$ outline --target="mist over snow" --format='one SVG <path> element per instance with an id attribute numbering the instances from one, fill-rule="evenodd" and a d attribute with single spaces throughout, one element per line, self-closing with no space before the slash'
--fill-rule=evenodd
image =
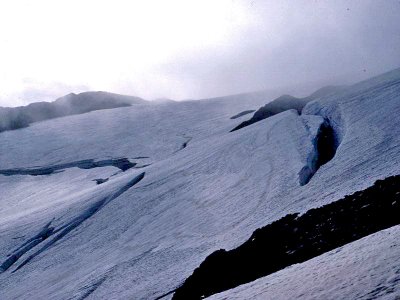
<path id="1" fill-rule="evenodd" d="M 349 84 L 378 74 L 400 65 L 400 24 L 398 20 L 400 5 L 397 0 L 376 1 L 372 0 L 358 1 L 341 0 L 335 1 L 267 1 L 257 0 L 185 1 L 181 0 L 161 1 L 130 1 L 126 0 L 106 1 L 61 1 L 41 0 L 33 2 L 28 0 L 12 1 L 5 0 L 0 5 L 0 106 L 15 106 L 40 101 L 51 101 L 66 94 L 97 90 L 137 96 L 147 99 L 168 98 L 177 100 L 206 98 L 259 90 L 282 88 L 296 96 L 305 96 L 323 85 Z"/>

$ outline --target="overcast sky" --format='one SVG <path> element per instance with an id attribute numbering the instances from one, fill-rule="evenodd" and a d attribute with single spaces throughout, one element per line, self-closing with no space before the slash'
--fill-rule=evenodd
<path id="1" fill-rule="evenodd" d="M 146 98 L 196 99 L 280 87 L 297 87 L 302 91 L 328 84 L 349 83 L 400 67 L 400 1 L 384 0 L 285 1 L 247 0 L 108 0 L 0 0 L 0 106 L 15 106 L 37 101 L 50 101 L 67 93 L 98 90 L 134 95 Z"/>

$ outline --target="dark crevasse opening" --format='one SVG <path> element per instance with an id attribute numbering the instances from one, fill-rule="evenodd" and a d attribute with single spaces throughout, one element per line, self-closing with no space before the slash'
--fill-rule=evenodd
<path id="1" fill-rule="evenodd" d="M 243 111 L 231 117 L 230 119 L 236 119 L 248 114 L 255 112 L 255 110 L 247 110 Z"/>
<path id="2" fill-rule="evenodd" d="M 336 153 L 336 151 L 339 145 L 337 141 L 336 135 L 334 129 L 330 124 L 329 120 L 325 120 L 323 124 L 321 125 L 317 134 L 314 140 L 314 151 L 310 154 L 311 156 L 308 161 L 307 165 L 303 167 L 299 174 L 299 182 L 302 186 L 308 183 L 321 166 L 332 160 Z"/>
<path id="3" fill-rule="evenodd" d="M 42 167 L 30 168 L 24 168 L 6 169 L 0 170 L 0 175 L 10 176 L 15 175 L 29 175 L 33 176 L 48 175 L 58 172 L 62 171 L 65 169 L 70 168 L 77 167 L 81 169 L 90 169 L 99 167 L 103 167 L 112 166 L 118 168 L 122 171 L 125 171 L 137 165 L 137 163 L 132 162 L 126 158 L 117 158 L 113 159 L 100 160 L 96 161 L 93 159 L 89 159 L 61 164 Z"/>
<path id="4" fill-rule="evenodd" d="M 186 137 L 186 141 L 182 143 L 182 144 L 179 150 L 178 151 L 185 149 L 188 145 L 189 143 L 192 139 L 192 137 Z"/>
<path id="5" fill-rule="evenodd" d="M 303 215 L 291 214 L 262 228 L 256 230 L 247 241 L 237 248 L 229 251 L 221 249 L 210 254 L 175 293 L 172 299 L 200 299 L 235 287 L 255 280 L 275 272 L 293 264 L 302 262 L 381 230 L 400 224 L 400 175 L 390 177 L 384 180 L 378 180 L 373 186 L 321 207 L 309 210 Z"/>
<path id="6" fill-rule="evenodd" d="M 330 126 L 329 121 L 325 121 L 323 125 L 321 126 L 320 131 L 317 138 L 317 163 L 316 165 L 317 169 L 331 160 L 335 156 L 337 148 L 336 142 L 335 133 L 332 127 Z"/>

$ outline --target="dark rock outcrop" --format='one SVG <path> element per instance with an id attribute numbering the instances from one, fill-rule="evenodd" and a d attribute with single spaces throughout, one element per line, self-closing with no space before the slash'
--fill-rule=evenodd
<path id="1" fill-rule="evenodd" d="M 376 181 L 374 185 L 362 191 L 357 192 L 342 199 L 319 208 L 312 209 L 302 215 L 296 214 L 291 214 L 262 228 L 256 230 L 246 242 L 237 248 L 229 251 L 221 249 L 210 254 L 175 293 L 173 299 L 201 299 L 210 295 L 230 289 L 242 284 L 250 282 L 294 264 L 302 262 L 381 230 L 400 224 L 400 174 L 381 180 Z"/>
<path id="2" fill-rule="evenodd" d="M 245 121 L 241 123 L 230 131 L 232 132 L 255 123 L 262 120 L 277 114 L 291 109 L 294 109 L 300 114 L 304 106 L 309 102 L 318 98 L 326 96 L 340 91 L 345 88 L 341 86 L 328 86 L 318 90 L 309 96 L 303 98 L 299 98 L 288 95 L 283 95 L 268 103 L 262 107 L 258 109 L 250 119 Z"/>

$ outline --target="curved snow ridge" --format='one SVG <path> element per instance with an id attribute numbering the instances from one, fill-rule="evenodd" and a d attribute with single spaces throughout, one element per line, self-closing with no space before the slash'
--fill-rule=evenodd
<path id="1" fill-rule="evenodd" d="M 14 251 L 10 253 L 10 257 L 3 262 L 0 266 L 0 273 L 4 272 L 20 259 L 23 255 L 45 240 L 50 239 L 47 243 L 24 260 L 13 272 L 13 273 L 21 268 L 38 255 L 50 248 L 54 244 L 95 214 L 112 201 L 120 196 L 143 179 L 146 172 L 142 172 L 127 183 L 115 192 L 108 196 L 92 204 L 80 214 L 66 224 L 63 225 L 58 228 L 50 227 L 52 221 L 45 225 L 38 234 L 24 243 Z"/>
<path id="2" fill-rule="evenodd" d="M 6 169 L 0 170 L 0 175 L 8 176 L 17 175 L 29 175 L 34 176 L 45 175 L 49 175 L 55 172 L 59 172 L 69 168 L 77 167 L 81 169 L 90 169 L 99 167 L 103 167 L 112 166 L 118 168 L 122 171 L 125 171 L 137 165 L 137 163 L 132 162 L 125 158 L 118 158 L 114 159 L 99 160 L 97 162 L 93 159 L 89 159 L 77 161 L 61 164 L 48 166 L 44 167 L 30 168 L 24 168 Z"/>
<path id="3" fill-rule="evenodd" d="M 340 104 L 336 101 L 332 102 L 320 101 L 314 101 L 309 103 L 304 107 L 302 111 L 302 115 L 314 115 L 321 116 L 325 121 L 328 126 L 333 130 L 334 134 L 334 145 L 336 150 L 342 142 L 345 135 L 346 130 L 346 126 L 345 121 L 342 114 Z"/>
<path id="4" fill-rule="evenodd" d="M 176 292 L 173 299 L 201 299 L 210 295 L 230 289 L 242 284 L 250 282 L 275 272 L 293 264 L 300 263 L 374 233 L 391 227 L 400 224 L 400 175 L 376 181 L 374 185 L 368 188 L 321 207 L 310 210 L 303 215 L 295 214 L 290 214 L 262 228 L 257 229 L 247 241 L 237 248 L 229 251 L 221 249 L 209 255 Z"/>

